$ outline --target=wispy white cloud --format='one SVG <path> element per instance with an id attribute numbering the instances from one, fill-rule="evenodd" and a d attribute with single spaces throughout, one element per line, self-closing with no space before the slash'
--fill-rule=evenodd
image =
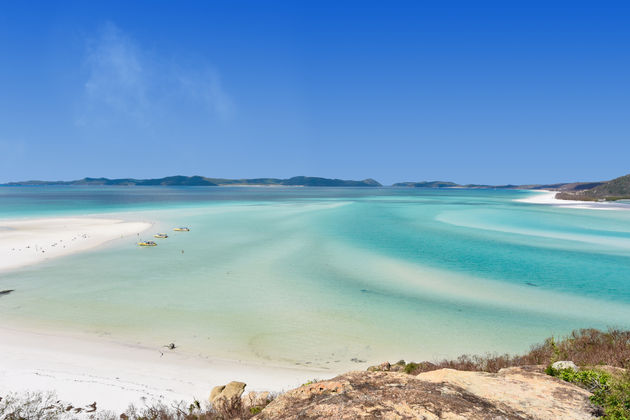
<path id="1" fill-rule="evenodd" d="M 231 99 L 225 92 L 222 86 L 218 72 L 208 68 L 197 74 L 189 72 L 179 72 L 179 83 L 181 87 L 191 98 L 195 98 L 203 103 L 209 110 L 213 110 L 216 114 L 223 118 L 229 118 L 233 112 L 233 105 Z"/>
<path id="2" fill-rule="evenodd" d="M 142 48 L 140 44 L 113 23 L 108 23 L 101 28 L 97 37 L 88 43 L 85 61 L 88 72 L 87 80 L 85 84 L 85 97 L 87 101 L 83 114 L 78 122 L 83 125 L 94 119 L 102 120 L 104 114 L 110 114 L 110 117 L 131 119 L 138 123 L 151 125 L 155 118 L 165 115 L 174 115 L 182 107 L 200 108 L 210 116 L 225 119 L 229 118 L 234 112 L 233 102 L 222 87 L 219 73 L 206 62 L 197 63 L 193 66 L 184 68 L 173 60 Z"/>
<path id="3" fill-rule="evenodd" d="M 9 180 L 9 171 L 15 169 L 23 163 L 23 160 L 26 155 L 26 142 L 19 140 L 0 139 L 0 182 L 5 182 Z"/>
<path id="4" fill-rule="evenodd" d="M 89 100 L 106 105 L 119 112 L 136 117 L 141 117 L 148 103 L 147 94 L 149 79 L 146 68 L 147 61 L 135 43 L 113 24 L 109 23 L 103 27 L 99 37 L 89 45 L 86 59 L 86 63 L 89 68 L 89 77 L 85 85 L 85 91 Z"/>

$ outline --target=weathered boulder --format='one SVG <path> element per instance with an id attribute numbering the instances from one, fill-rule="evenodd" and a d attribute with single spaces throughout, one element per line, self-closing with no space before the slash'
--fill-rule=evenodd
<path id="1" fill-rule="evenodd" d="M 503 420 L 544 419 L 589 419 L 593 417 L 587 391 L 532 369 L 520 368 L 510 368 L 495 374 L 444 369 L 423 373 L 417 376 L 394 372 L 371 371 L 346 373 L 330 380 L 300 387 L 278 397 L 257 415 L 255 419 L 313 419 L 320 418 L 353 419 L 383 418 L 388 419 L 499 419 Z"/>
<path id="2" fill-rule="evenodd" d="M 558 361 L 553 363 L 551 366 L 554 369 L 559 370 L 570 369 L 576 372 L 579 370 L 578 366 L 572 361 Z"/>
<path id="3" fill-rule="evenodd" d="M 216 386 L 212 389 L 210 395 L 209 399 L 211 403 L 214 403 L 217 398 L 236 399 L 240 399 L 244 391 L 246 384 L 242 382 L 232 381 L 226 385 Z"/>
<path id="4" fill-rule="evenodd" d="M 220 385 L 222 386 L 216 386 L 212 388 L 209 399 L 211 403 L 212 402 L 221 394 L 221 393 L 225 388 L 227 386 L 223 385 Z"/>
<path id="5" fill-rule="evenodd" d="M 210 396 L 210 401 L 215 409 L 219 412 L 227 415 L 231 418 L 237 418 L 242 409 L 241 397 L 247 384 L 240 382 L 233 381 L 224 386 L 219 386 L 212 388 Z"/>
<path id="6" fill-rule="evenodd" d="M 231 399 L 232 398 L 240 399 L 245 389 L 246 384 L 242 382 L 233 381 L 228 383 L 218 397 Z"/>

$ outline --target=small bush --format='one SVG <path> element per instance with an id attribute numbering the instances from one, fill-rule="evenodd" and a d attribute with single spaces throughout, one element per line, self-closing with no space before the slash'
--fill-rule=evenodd
<path id="1" fill-rule="evenodd" d="M 575 384 L 588 390 L 594 394 L 589 398 L 593 404 L 601 409 L 603 415 L 603 419 L 610 420 L 630 420 L 630 375 L 627 371 L 622 374 L 612 375 L 610 373 L 594 369 L 586 369 L 575 372 L 573 369 L 567 369 L 559 370 L 548 367 L 545 371 L 551 375 Z"/>
<path id="2" fill-rule="evenodd" d="M 419 369 L 420 365 L 416 363 L 411 362 L 407 364 L 406 364 L 404 368 L 405 373 L 411 374 Z"/>
<path id="3" fill-rule="evenodd" d="M 198 400 L 188 405 L 182 401 L 168 405 L 161 401 L 148 403 L 141 407 L 130 405 L 121 415 L 110 411 L 96 411 L 92 412 L 85 408 L 75 407 L 59 400 L 54 393 L 26 393 L 21 395 L 11 394 L 0 397 L 0 420 L 75 420 L 78 413 L 84 416 L 80 418 L 88 418 L 94 420 L 223 420 L 238 419 L 247 420 L 261 412 L 264 406 L 257 406 L 246 409 L 240 404 L 228 407 L 203 407 Z M 275 398 L 276 394 L 271 394 L 267 400 L 267 404 Z"/>
<path id="4" fill-rule="evenodd" d="M 66 414 L 67 405 L 58 400 L 54 393 L 32 393 L 28 392 L 21 395 L 13 393 L 0 398 L 0 419 L 11 420 L 33 419 L 52 420 L 63 418 L 69 418 L 71 414 Z"/>
<path id="5" fill-rule="evenodd" d="M 301 385 L 302 386 L 306 386 L 322 381 L 319 379 L 315 378 L 310 380 L 309 380 Z"/>
<path id="6" fill-rule="evenodd" d="M 529 353 L 519 356 L 488 354 L 484 356 L 478 355 L 463 355 L 453 360 L 444 360 L 433 363 L 426 362 L 403 364 L 405 372 L 413 374 L 445 368 L 468 371 L 498 372 L 500 369 L 517 366 L 534 365 L 549 365 L 558 360 L 570 360 L 579 366 L 590 366 L 605 365 L 630 369 L 630 330 L 611 329 L 605 332 L 594 329 L 582 329 L 574 331 L 564 338 L 557 340 L 553 337 L 546 339 L 543 343 L 532 346 Z M 416 368 L 406 367 L 411 365 Z"/>

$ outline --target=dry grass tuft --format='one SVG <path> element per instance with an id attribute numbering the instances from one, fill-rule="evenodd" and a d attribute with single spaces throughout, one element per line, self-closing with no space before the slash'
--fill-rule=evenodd
<path id="1" fill-rule="evenodd" d="M 188 404 L 182 401 L 168 404 L 161 401 L 146 403 L 142 406 L 131 405 L 121 414 L 102 410 L 91 412 L 81 408 L 75 408 L 70 404 L 60 401 L 54 393 L 36 393 L 10 394 L 0 398 L 0 420 L 73 420 L 77 419 L 100 420 L 229 420 L 236 419 L 245 420 L 250 419 L 262 410 L 263 406 L 246 407 L 239 401 L 233 405 L 222 404 L 216 407 L 204 406 L 198 401 Z M 273 400 L 276 395 L 272 393 L 267 400 L 267 404 Z"/>
<path id="2" fill-rule="evenodd" d="M 454 360 L 443 360 L 436 363 L 425 362 L 419 363 L 410 363 L 405 366 L 405 372 L 412 374 L 445 368 L 469 371 L 497 372 L 503 368 L 528 365 L 548 365 L 559 360 L 571 360 L 579 366 L 592 366 L 605 365 L 628 369 L 630 365 L 630 330 L 609 329 L 605 332 L 594 329 L 582 329 L 574 331 L 569 335 L 558 340 L 553 337 L 547 339 L 541 344 L 532 346 L 530 352 L 522 356 L 498 355 L 463 355 Z"/>

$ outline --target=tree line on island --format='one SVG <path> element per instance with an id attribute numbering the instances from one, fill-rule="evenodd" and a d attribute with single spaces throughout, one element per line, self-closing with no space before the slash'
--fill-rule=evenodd
<path id="1" fill-rule="evenodd" d="M 95 186 L 293 186 L 316 187 L 382 187 L 383 185 L 374 179 L 354 180 L 335 179 L 318 177 L 300 176 L 285 179 L 277 178 L 261 178 L 239 179 L 211 178 L 200 176 L 170 176 L 165 178 L 146 179 L 124 178 L 119 179 L 99 178 L 87 178 L 71 181 L 41 181 L 37 180 L 16 182 L 12 182 L 2 185 L 9 186 L 47 186 L 62 185 Z M 445 181 L 402 182 L 393 184 L 392 187 L 424 188 L 502 189 L 525 189 L 558 191 L 555 198 L 570 200 L 593 201 L 611 201 L 623 199 L 630 199 L 630 174 L 609 181 L 560 183 L 555 184 L 497 185 L 473 184 L 461 184 Z"/>
<path id="2" fill-rule="evenodd" d="M 120 179 L 98 178 L 84 178 L 80 180 L 68 181 L 33 181 L 13 182 L 3 185 L 36 186 L 59 185 L 114 186 L 314 186 L 337 187 L 379 187 L 383 185 L 372 179 L 367 179 L 358 181 L 350 180 L 333 179 L 317 177 L 298 176 L 286 179 L 274 178 L 235 179 L 211 178 L 200 176 L 171 176 L 163 178 L 145 179 L 124 178 Z"/>

